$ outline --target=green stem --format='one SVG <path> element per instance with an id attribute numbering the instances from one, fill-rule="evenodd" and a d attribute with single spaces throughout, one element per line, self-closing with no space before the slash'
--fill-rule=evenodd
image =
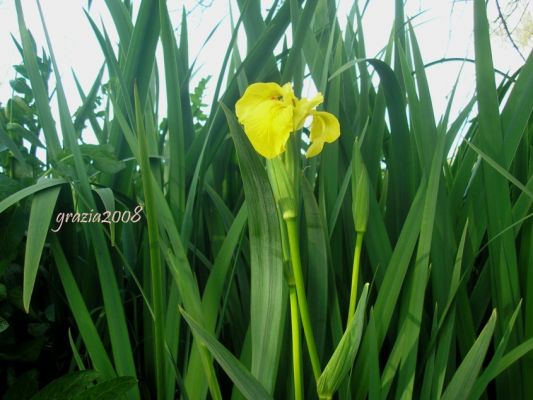
<path id="1" fill-rule="evenodd" d="M 301 264 L 297 227 L 295 217 L 285 219 L 289 241 L 292 269 L 294 276 L 298 302 L 304 333 L 311 362 L 314 376 L 317 381 L 321 374 L 320 363 L 311 324 L 306 296 Z"/>
<path id="2" fill-rule="evenodd" d="M 297 292 L 294 284 L 290 284 L 290 298 L 291 320 L 292 340 L 293 362 L 294 386 L 295 400 L 303 400 L 302 368 L 301 365 L 301 343 L 298 310 Z"/>
<path id="3" fill-rule="evenodd" d="M 364 232 L 357 232 L 353 263 L 352 276 L 351 288 L 350 297 L 349 308 L 347 320 L 347 327 L 348 327 L 354 315 L 356 306 L 357 294 L 357 289 L 359 270 L 361 252 Z"/>

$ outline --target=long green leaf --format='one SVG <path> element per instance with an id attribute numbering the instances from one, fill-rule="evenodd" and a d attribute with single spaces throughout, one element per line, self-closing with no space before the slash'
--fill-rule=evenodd
<path id="1" fill-rule="evenodd" d="M 33 199 L 31 208 L 24 261 L 23 299 L 24 310 L 29 313 L 30 302 L 37 274 L 42 252 L 49 228 L 52 216 L 60 190 L 60 187 L 53 187 L 36 193 Z"/>
<path id="2" fill-rule="evenodd" d="M 276 205 L 266 172 L 259 159 L 245 137 L 232 112 L 222 105 L 224 111 L 226 115 L 237 151 L 248 210 L 248 222 L 251 252 L 251 289 L 252 295 L 250 312 L 251 318 L 252 362 L 251 371 L 265 387 L 272 391 L 278 366 L 281 339 L 283 287 L 283 269 L 280 230 Z"/>
<path id="3" fill-rule="evenodd" d="M 194 320 L 191 316 L 181 309 L 181 313 L 191 328 L 194 334 L 209 350 L 213 356 L 232 380 L 246 398 L 250 400 L 272 399 L 272 397 L 256 378 L 223 346 Z"/>
<path id="4" fill-rule="evenodd" d="M 475 382 L 475 380 L 481 368 L 491 341 L 496 322 L 496 311 L 494 310 L 489 320 L 466 356 L 453 376 L 442 397 L 443 400 L 462 398 L 467 398 Z"/>
<path id="5" fill-rule="evenodd" d="M 24 64 L 30 79 L 34 95 L 37 108 L 39 112 L 39 118 L 45 137 L 46 143 L 50 156 L 50 161 L 56 160 L 61 149 L 60 143 L 49 103 L 49 99 L 45 84 L 39 70 L 37 60 L 36 50 L 33 45 L 31 36 L 26 26 L 20 0 L 15 2 L 18 19 L 18 24 L 20 32 L 22 44 Z"/>
<path id="6" fill-rule="evenodd" d="M 60 185 L 65 184 L 67 181 L 63 179 L 42 179 L 33 185 L 25 188 L 7 197 L 0 202 L 0 214 L 8 208 L 17 203 L 23 199 L 35 193 Z"/>
<path id="7" fill-rule="evenodd" d="M 71 309 L 76 311 L 73 315 L 79 331 L 90 357 L 95 370 L 99 371 L 103 377 L 114 377 L 116 374 L 103 344 L 88 310 L 77 283 L 73 275 L 69 264 L 66 258 L 58 239 L 54 236 L 51 243 L 52 250 L 61 282 Z"/>

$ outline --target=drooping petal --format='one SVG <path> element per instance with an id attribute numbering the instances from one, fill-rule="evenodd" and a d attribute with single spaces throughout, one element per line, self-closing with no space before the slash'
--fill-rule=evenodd
<path id="1" fill-rule="evenodd" d="M 294 112 L 295 131 L 303 127 L 305 120 L 311 113 L 313 109 L 324 101 L 323 95 L 319 92 L 314 98 L 310 99 L 303 98 L 296 101 Z"/>
<path id="2" fill-rule="evenodd" d="M 320 111 L 314 111 L 310 113 L 313 117 L 313 121 L 311 125 L 310 136 L 311 143 L 306 154 L 307 159 L 313 157 L 319 154 L 322 150 L 325 143 L 331 143 L 338 139 L 340 135 L 340 125 L 336 117 L 331 113 Z"/>
<path id="3" fill-rule="evenodd" d="M 239 121 L 244 127 L 245 132 L 255 150 L 263 156 L 270 159 L 283 152 L 290 133 L 293 129 L 293 105 L 296 98 L 289 82 L 282 87 L 275 83 L 256 83 L 249 86 L 236 104 L 236 114 Z"/>
<path id="4" fill-rule="evenodd" d="M 310 144 L 306 153 L 306 158 L 310 158 L 314 157 L 319 154 L 322 150 L 324 146 L 324 142 L 322 141 L 315 141 Z"/>

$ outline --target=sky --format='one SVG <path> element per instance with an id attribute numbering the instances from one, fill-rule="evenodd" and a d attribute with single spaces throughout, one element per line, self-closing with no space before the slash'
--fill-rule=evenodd
<path id="1" fill-rule="evenodd" d="M 43 10 L 72 113 L 81 103 L 71 74 L 74 70 L 84 89 L 88 91 L 103 61 L 103 55 L 83 10 L 87 8 L 87 0 L 41 0 Z M 428 63 L 446 57 L 474 57 L 473 40 L 473 1 L 441 0 L 406 0 L 406 17 L 416 17 L 413 21 L 424 61 Z M 179 26 L 183 4 L 189 10 L 193 10 L 188 16 L 190 51 L 190 60 L 198 58 L 198 67 L 192 82 L 192 87 L 201 77 L 213 75 L 206 100 L 210 100 L 230 35 L 229 3 L 233 3 L 233 13 L 237 10 L 233 0 L 204 0 L 210 7 L 193 7 L 198 2 L 191 0 L 181 1 L 169 0 L 168 5 L 174 28 Z M 448 96 L 461 68 L 463 69 L 452 113 L 456 114 L 468 101 L 475 89 L 474 65 L 451 62 L 437 65 L 426 69 L 437 119 L 445 111 Z M 9 80 L 16 77 L 12 65 L 20 63 L 21 58 L 10 37 L 11 32 L 18 38 L 17 19 L 13 0 L 0 0 L 0 102 L 4 102 L 12 95 Z M 387 43 L 394 15 L 393 0 L 371 0 L 363 20 L 367 53 L 369 57 L 375 56 Z M 522 60 L 509 42 L 495 35 L 492 41 L 493 55 L 495 67 L 505 72 L 511 72 L 521 65 Z M 35 1 L 23 0 L 26 23 L 40 47 L 46 45 Z M 108 29 L 112 41 L 118 41 L 104 0 L 93 0 L 89 14 Z M 346 24 L 346 17 L 354 0 L 338 0 L 338 15 L 342 27 Z M 491 0 L 489 4 L 489 20 L 496 20 L 496 10 Z M 213 38 L 203 47 L 204 40 L 217 24 L 220 24 Z M 157 56 L 161 59 L 162 53 L 160 45 Z M 529 4 L 529 12 L 533 15 L 533 6 Z M 272 2 L 264 1 L 265 9 Z M 530 49 L 525 49 L 526 56 Z"/>

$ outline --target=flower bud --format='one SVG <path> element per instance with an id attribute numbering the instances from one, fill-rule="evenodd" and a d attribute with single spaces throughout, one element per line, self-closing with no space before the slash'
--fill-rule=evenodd
<path id="1" fill-rule="evenodd" d="M 349 324 L 334 352 L 317 382 L 317 391 L 320 398 L 332 398 L 333 394 L 337 391 L 352 368 L 356 356 L 358 351 L 362 336 L 369 284 L 365 283 L 353 320 Z"/>

